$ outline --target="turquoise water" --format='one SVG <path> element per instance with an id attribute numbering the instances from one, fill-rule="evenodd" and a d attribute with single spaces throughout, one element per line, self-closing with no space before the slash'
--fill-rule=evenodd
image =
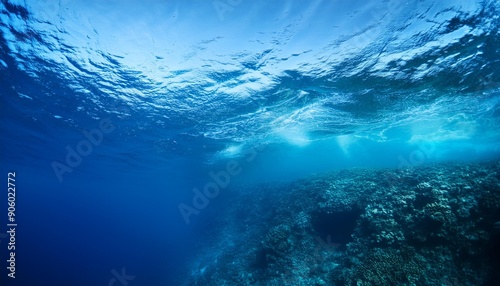
<path id="1" fill-rule="evenodd" d="M 1 279 L 14 285 L 117 285 L 123 269 L 129 285 L 177 285 L 172 281 L 190 281 L 192 261 L 200 254 L 206 233 L 217 228 L 217 212 L 231 207 L 228 191 L 246 186 L 282 184 L 335 170 L 355 168 L 410 168 L 448 161 L 479 162 L 500 158 L 500 66 L 499 1 L 272 1 L 225 0 L 217 1 L 89 1 L 65 0 L 53 1 L 5 0 L 0 3 L 0 169 L 6 186 L 8 172 L 16 171 L 18 235 L 17 242 L 17 279 L 9 279 L 2 258 Z M 2 207 L 0 234 L 7 232 L 7 207 Z M 7 238 L 0 236 L 1 257 L 7 257 Z M 0 199 L 1 206 L 7 206 L 7 188 Z"/>

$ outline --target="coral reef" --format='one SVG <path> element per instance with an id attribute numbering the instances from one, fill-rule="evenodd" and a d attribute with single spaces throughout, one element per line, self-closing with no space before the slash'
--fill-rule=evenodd
<path id="1" fill-rule="evenodd" d="M 200 254 L 193 262 L 191 275 L 179 284 L 190 285 L 446 285 L 496 285 L 498 277 L 492 270 L 498 259 L 492 250 L 499 247 L 497 225 L 500 220 L 500 161 L 482 163 L 445 163 L 405 169 L 357 169 L 337 171 L 300 180 L 290 184 L 251 186 L 234 188 L 221 204 L 216 215 L 204 217 L 211 227 L 206 239 L 198 247 Z"/>

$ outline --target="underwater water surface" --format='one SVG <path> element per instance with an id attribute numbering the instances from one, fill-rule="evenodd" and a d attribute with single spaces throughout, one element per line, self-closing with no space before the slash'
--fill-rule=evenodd
<path id="1" fill-rule="evenodd" d="M 0 285 L 457 285 L 500 285 L 493 271 L 500 263 L 494 253 L 499 249 L 500 189 L 500 2 L 493 0 L 476 1 L 386 0 L 366 1 L 154 0 L 58 1 L 2 0 L 0 4 L 0 170 L 3 185 L 0 195 Z"/>

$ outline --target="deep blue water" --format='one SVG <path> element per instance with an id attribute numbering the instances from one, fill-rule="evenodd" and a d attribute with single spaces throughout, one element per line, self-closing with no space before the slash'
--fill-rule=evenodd
<path id="1" fill-rule="evenodd" d="M 224 187 L 199 214 L 190 215 L 188 225 L 179 210 L 179 204 L 192 205 L 193 187 L 201 190 L 216 179 L 210 175 L 235 170 L 227 183 L 228 187 L 268 182 L 289 182 L 312 174 L 350 167 L 399 167 L 454 160 L 479 161 L 499 158 L 500 152 L 500 5 L 498 1 L 272 1 L 91 1 L 63 0 L 57 1 L 3 0 L 0 5 L 0 175 L 2 179 L 0 233 L 5 233 L 7 220 L 7 172 L 16 171 L 17 262 L 15 279 L 6 278 L 7 239 L 1 236 L 1 285 L 108 285 L 114 278 L 113 270 L 135 276 L 128 285 L 173 285 L 172 279 L 182 276 L 199 243 L 209 226 L 200 217 L 214 215 L 224 204 Z"/>

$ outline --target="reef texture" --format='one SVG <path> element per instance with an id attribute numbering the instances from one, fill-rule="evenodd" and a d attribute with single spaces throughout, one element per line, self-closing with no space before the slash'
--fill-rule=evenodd
<path id="1" fill-rule="evenodd" d="M 204 217 L 204 223 L 210 225 L 204 239 L 197 247 L 199 256 L 193 261 L 190 276 L 181 283 L 187 285 L 352 285 L 360 286 L 379 285 L 500 285 L 497 275 L 499 264 L 499 231 L 494 224 L 500 220 L 500 162 L 484 163 L 445 163 L 405 169 L 359 169 L 343 170 L 302 180 L 286 185 L 270 185 L 247 187 L 229 190 L 220 195 L 219 205 Z"/>

